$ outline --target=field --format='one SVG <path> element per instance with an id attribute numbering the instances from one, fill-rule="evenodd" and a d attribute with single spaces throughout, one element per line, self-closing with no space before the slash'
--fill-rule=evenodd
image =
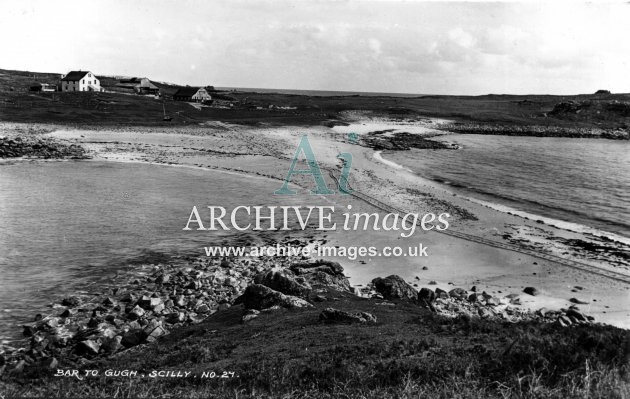
<path id="1" fill-rule="evenodd" d="M 37 93 L 27 91 L 33 82 L 57 83 L 60 75 L 4 70 L 0 70 L 0 120 L 14 122 L 35 122 L 77 125 L 187 125 L 213 121 L 258 125 L 262 124 L 305 125 L 328 123 L 339 118 L 341 112 L 351 110 L 373 111 L 378 114 L 395 115 L 410 118 L 425 116 L 439 117 L 465 123 L 480 123 L 492 125 L 532 126 L 554 126 L 568 128 L 628 129 L 630 125 L 630 94 L 577 95 L 573 96 L 531 95 L 438 96 L 429 95 L 407 98 L 386 96 L 378 97 L 352 95 L 327 97 L 271 93 L 225 92 L 219 94 L 234 98 L 234 107 L 230 109 L 205 107 L 197 109 L 186 103 L 171 101 L 170 96 L 178 86 L 157 83 L 165 94 L 164 99 L 120 93 Z M 557 104 L 571 101 L 582 104 L 582 110 L 564 109 L 553 115 L 552 111 Z M 173 117 L 172 122 L 163 122 L 163 105 L 169 115 Z M 102 77 L 103 85 L 106 89 L 115 80 Z M 278 109 L 285 107 L 296 109 Z"/>

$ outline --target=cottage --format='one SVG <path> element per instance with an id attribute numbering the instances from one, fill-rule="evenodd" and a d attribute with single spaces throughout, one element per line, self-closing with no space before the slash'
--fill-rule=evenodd
<path id="1" fill-rule="evenodd" d="M 185 87 L 180 89 L 172 96 L 175 101 L 200 102 L 204 102 L 209 101 L 212 99 L 209 93 L 205 88 L 193 87 Z"/>
<path id="2" fill-rule="evenodd" d="M 115 91 L 125 91 L 127 92 L 145 95 L 159 95 L 160 89 L 147 78 L 140 78 L 134 77 L 132 78 L 120 79 L 119 82 L 115 86 Z"/>
<path id="3" fill-rule="evenodd" d="M 61 89 L 63 92 L 86 91 L 95 91 L 99 92 L 103 90 L 100 85 L 99 81 L 93 73 L 89 71 L 72 71 L 61 78 Z"/>

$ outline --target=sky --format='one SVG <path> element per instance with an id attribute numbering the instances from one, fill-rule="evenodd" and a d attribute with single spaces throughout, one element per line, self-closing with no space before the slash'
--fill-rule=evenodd
<path id="1" fill-rule="evenodd" d="M 536 93 L 563 94 L 591 93 L 599 89 L 630 93 L 630 1 L 587 2 L 573 1 L 515 2 L 453 2 L 341 0 L 150 0 L 65 1 L 49 0 L 1 0 L 0 5 L 0 68 L 64 73 L 70 70 L 90 70 L 98 75 L 146 76 L 153 80 L 203 86 L 356 91 L 402 93 L 478 95 L 492 93 L 532 94 Z"/>

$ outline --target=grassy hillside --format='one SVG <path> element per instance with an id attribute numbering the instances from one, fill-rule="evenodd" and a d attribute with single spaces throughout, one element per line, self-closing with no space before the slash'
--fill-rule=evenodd
<path id="1" fill-rule="evenodd" d="M 81 381 L 74 378 L 54 378 L 45 370 L 13 379 L 6 379 L 5 394 L 39 397 L 65 396 L 80 397 L 173 397 L 222 398 L 269 397 L 302 398 L 499 397 L 556 398 L 581 397 L 626 397 L 630 396 L 629 332 L 614 327 L 591 325 L 563 328 L 556 324 L 526 323 L 508 323 L 464 317 L 453 319 L 439 317 L 413 303 L 359 298 L 347 293 L 327 290 L 325 302 L 316 302 L 316 308 L 305 310 L 283 310 L 266 313 L 244 324 L 242 304 L 218 312 L 200 324 L 182 328 L 144 348 L 137 348 L 80 368 L 100 370 L 100 376 Z M 370 312 L 377 317 L 377 324 L 324 324 L 319 319 L 320 312 L 328 307 L 345 310 Z M 147 378 L 153 370 L 187 371 L 197 378 Z M 146 378 L 104 377 L 107 369 L 136 370 Z M 201 378 L 202 372 L 228 373 L 226 378 Z"/>
<path id="2" fill-rule="evenodd" d="M 270 123 L 302 125 L 317 124 L 339 117 L 339 112 L 347 110 L 364 110 L 407 117 L 424 116 L 441 117 L 463 122 L 478 122 L 487 124 L 551 126 L 614 129 L 630 129 L 630 113 L 626 114 L 624 108 L 630 101 L 630 94 L 611 94 L 564 96 L 538 95 L 424 96 L 410 98 L 389 97 L 339 96 L 327 97 L 265 93 L 228 92 L 237 101 L 233 109 L 204 108 L 199 110 L 187 104 L 166 101 L 167 112 L 175 118 L 170 124 L 194 124 L 209 120 L 216 120 L 246 124 Z M 162 124 L 162 100 L 130 94 L 110 93 L 28 93 L 28 87 L 34 82 L 57 83 L 59 74 L 0 70 L 0 120 L 19 122 L 48 122 L 70 124 L 132 124 L 149 125 Z M 176 90 L 177 86 L 160 83 L 161 87 L 167 98 Z M 570 101 L 581 103 L 575 107 L 566 107 L 557 112 L 553 112 L 556 105 Z M 114 80 L 102 77 L 103 86 L 112 85 Z M 293 107 L 297 109 L 270 109 L 270 106 Z"/>

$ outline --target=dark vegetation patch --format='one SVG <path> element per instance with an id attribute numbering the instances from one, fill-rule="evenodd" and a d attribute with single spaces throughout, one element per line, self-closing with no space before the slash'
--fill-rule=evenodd
<path id="1" fill-rule="evenodd" d="M 442 397 L 500 397 L 504 395 L 522 397 L 621 397 L 628 392 L 628 332 L 614 327 L 595 325 L 563 328 L 558 325 L 533 322 L 511 323 L 464 317 L 452 319 L 438 316 L 411 303 L 398 302 L 395 306 L 382 306 L 381 300 L 357 298 L 350 294 L 330 290 L 325 295 L 327 300 L 311 310 L 287 310 L 262 314 L 247 324 L 240 323 L 243 311 L 240 305 L 215 314 L 202 323 L 177 330 L 148 347 L 82 366 L 87 369 L 131 369 L 148 374 L 153 370 L 188 370 L 197 375 L 204 371 L 234 372 L 237 377 L 222 379 L 132 379 L 96 377 L 87 381 L 51 377 L 49 371 L 42 370 L 16 378 L 5 378 L 5 394 L 49 397 L 54 394 L 62 396 L 121 397 L 267 397 L 394 397 L 420 392 Z M 320 322 L 318 316 L 331 300 L 336 309 L 375 314 L 377 324 L 329 324 Z"/>
<path id="2" fill-rule="evenodd" d="M 630 94 L 595 94 L 568 96 L 536 95 L 431 96 L 404 97 L 347 95 L 343 96 L 325 96 L 235 91 L 213 91 L 215 98 L 235 102 L 235 106 L 229 109 L 209 108 L 195 109 L 185 103 L 168 100 L 179 86 L 156 82 L 165 95 L 165 101 L 150 97 L 115 93 L 32 93 L 27 90 L 35 82 L 55 84 L 59 82 L 59 74 L 0 70 L 0 119 L 15 122 L 42 122 L 68 124 L 111 125 L 188 125 L 214 120 L 250 125 L 266 124 L 299 125 L 335 124 L 343 118 L 339 112 L 351 110 L 370 111 L 393 119 L 420 120 L 424 117 L 440 117 L 457 121 L 461 125 L 446 125 L 445 128 L 467 133 L 536 135 L 557 135 L 581 137 L 594 129 L 602 129 L 611 138 L 620 137 L 617 128 L 626 132 L 630 123 L 623 104 L 630 101 Z M 608 104 L 594 107 L 592 112 L 568 113 L 553 113 L 555 105 L 569 101 Z M 163 122 L 163 101 L 169 115 L 173 117 L 172 122 Z M 104 88 L 115 83 L 113 78 L 100 77 Z M 475 124 L 491 126 L 485 130 Z"/>

